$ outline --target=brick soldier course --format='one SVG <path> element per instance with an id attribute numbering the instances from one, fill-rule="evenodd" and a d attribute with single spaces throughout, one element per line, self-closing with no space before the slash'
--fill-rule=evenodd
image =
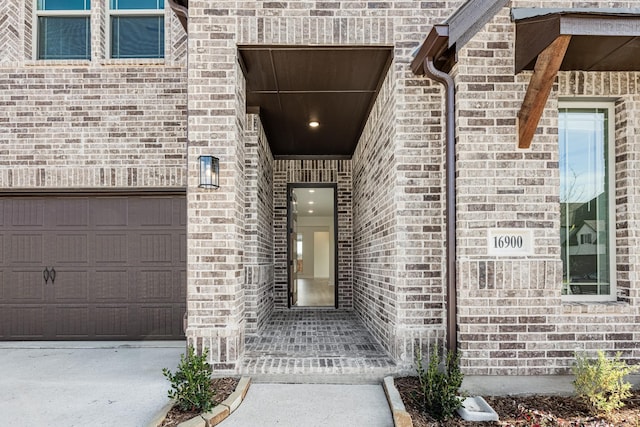
<path id="1" fill-rule="evenodd" d="M 187 311 L 185 336 L 190 344 L 209 349 L 211 363 L 219 372 L 288 373 L 283 362 L 307 373 L 321 372 L 322 363 L 334 363 L 341 342 L 347 358 L 340 362 L 358 372 L 357 359 L 367 352 L 384 374 L 410 366 L 416 346 L 427 348 L 446 339 L 445 176 L 445 111 L 443 86 L 427 77 L 413 74 L 408 64 L 433 25 L 446 22 L 466 1 L 408 1 L 264 2 L 189 0 L 187 32 L 167 4 L 165 11 L 165 54 L 163 60 L 108 59 L 105 42 L 106 2 L 94 0 L 91 6 L 91 60 L 33 60 L 32 1 L 7 0 L 0 7 L 0 187 L 6 192 L 106 191 L 172 189 L 187 192 L 186 255 Z M 457 61 L 450 72 L 455 82 L 458 334 L 463 370 L 467 375 L 551 375 L 568 373 L 575 350 L 621 351 L 625 360 L 640 362 L 640 261 L 638 179 L 640 140 L 640 71 L 609 72 L 559 71 L 530 149 L 518 149 L 517 117 L 533 72 L 514 73 L 516 33 L 512 8 L 610 8 L 628 12 L 637 6 L 634 1 L 573 1 L 515 0 L 506 2 L 458 48 Z M 351 159 L 274 159 L 260 116 L 246 112 L 246 82 L 239 61 L 238 45 L 336 46 L 391 46 L 394 56 Z M 563 275 L 560 234 L 560 174 L 558 142 L 558 101 L 578 97 L 614 101 L 615 150 L 616 302 L 568 302 L 561 297 Z M 336 183 L 338 201 L 338 311 L 293 313 L 287 307 L 286 187 L 290 183 Z M 297 329 L 317 338 L 323 324 L 339 336 L 341 322 L 368 342 L 354 353 L 348 334 L 327 347 L 327 359 L 308 356 L 317 348 L 278 341 L 277 327 Z M 534 253 L 525 257 L 490 256 L 487 247 L 488 229 L 532 229 Z M 220 189 L 199 189 L 198 156 L 213 155 L 220 158 Z M 307 326 L 295 322 L 306 316 L 313 318 Z"/>

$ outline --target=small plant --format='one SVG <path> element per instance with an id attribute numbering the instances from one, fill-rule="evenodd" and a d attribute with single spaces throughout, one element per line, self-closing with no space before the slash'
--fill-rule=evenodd
<path id="1" fill-rule="evenodd" d="M 607 414 L 624 406 L 623 400 L 630 397 L 631 384 L 623 380 L 625 376 L 638 370 L 638 368 L 628 366 L 625 361 L 620 359 L 621 354 L 617 353 L 613 359 L 608 359 L 600 349 L 597 353 L 597 360 L 576 354 L 576 363 L 572 370 L 575 376 L 574 385 L 576 393 L 589 407 L 593 414 Z"/>
<path id="2" fill-rule="evenodd" d="M 176 400 L 178 408 L 182 411 L 198 411 L 205 412 L 209 410 L 213 407 L 213 399 L 215 395 L 215 391 L 212 387 L 211 378 L 211 368 L 207 361 L 207 348 L 203 351 L 202 355 L 197 355 L 193 347 L 188 346 L 187 356 L 181 355 L 180 362 L 174 375 L 169 369 L 164 368 L 162 372 L 171 384 L 171 388 L 168 392 L 168 398 Z"/>
<path id="3" fill-rule="evenodd" d="M 416 353 L 416 358 L 415 362 L 421 389 L 424 408 L 429 414 L 438 420 L 444 420 L 452 417 L 457 409 L 462 406 L 461 400 L 458 396 L 458 391 L 462 383 L 463 377 L 459 367 L 460 355 L 449 351 L 444 359 L 444 366 L 441 367 L 441 357 L 437 346 L 434 346 L 426 370 L 424 369 L 422 353 L 419 347 Z"/>

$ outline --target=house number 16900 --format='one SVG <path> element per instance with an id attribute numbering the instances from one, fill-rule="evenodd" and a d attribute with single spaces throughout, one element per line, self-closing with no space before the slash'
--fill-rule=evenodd
<path id="1" fill-rule="evenodd" d="M 534 254 L 533 237 L 533 230 L 529 229 L 517 229 L 513 228 L 509 229 L 494 228 L 487 230 L 487 249 L 488 255 L 495 256 L 504 256 L 508 257 L 519 256 L 528 256 Z"/>
<path id="2" fill-rule="evenodd" d="M 500 249 L 506 249 L 510 248 L 519 249 L 523 248 L 523 237 L 514 235 L 503 235 L 499 236 L 494 236 L 494 247 Z"/>

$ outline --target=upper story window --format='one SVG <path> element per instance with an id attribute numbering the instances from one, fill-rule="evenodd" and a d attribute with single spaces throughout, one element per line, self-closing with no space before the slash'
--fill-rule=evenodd
<path id="1" fill-rule="evenodd" d="M 36 9 L 37 30 L 36 43 L 36 58 L 46 60 L 69 59 L 91 59 L 90 6 L 90 0 L 37 0 Z"/>
<path id="2" fill-rule="evenodd" d="M 615 256 L 614 161 L 613 132 L 613 106 L 606 103 L 561 103 L 559 114 L 559 151 L 561 227 L 561 256 L 563 264 L 563 296 L 569 300 L 600 301 L 615 300 Z"/>
<path id="3" fill-rule="evenodd" d="M 164 58 L 164 0 L 109 0 L 110 58 Z"/>

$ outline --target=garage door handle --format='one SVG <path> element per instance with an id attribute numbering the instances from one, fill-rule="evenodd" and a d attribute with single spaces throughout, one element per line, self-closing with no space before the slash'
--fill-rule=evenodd
<path id="1" fill-rule="evenodd" d="M 50 273 L 47 267 L 46 266 L 43 272 L 43 279 L 45 280 L 45 284 L 49 282 L 48 281 L 50 277 Z"/>
<path id="2" fill-rule="evenodd" d="M 52 283 L 52 284 L 55 283 L 56 273 L 55 268 L 52 267 L 51 272 L 50 270 L 50 275 Z"/>

